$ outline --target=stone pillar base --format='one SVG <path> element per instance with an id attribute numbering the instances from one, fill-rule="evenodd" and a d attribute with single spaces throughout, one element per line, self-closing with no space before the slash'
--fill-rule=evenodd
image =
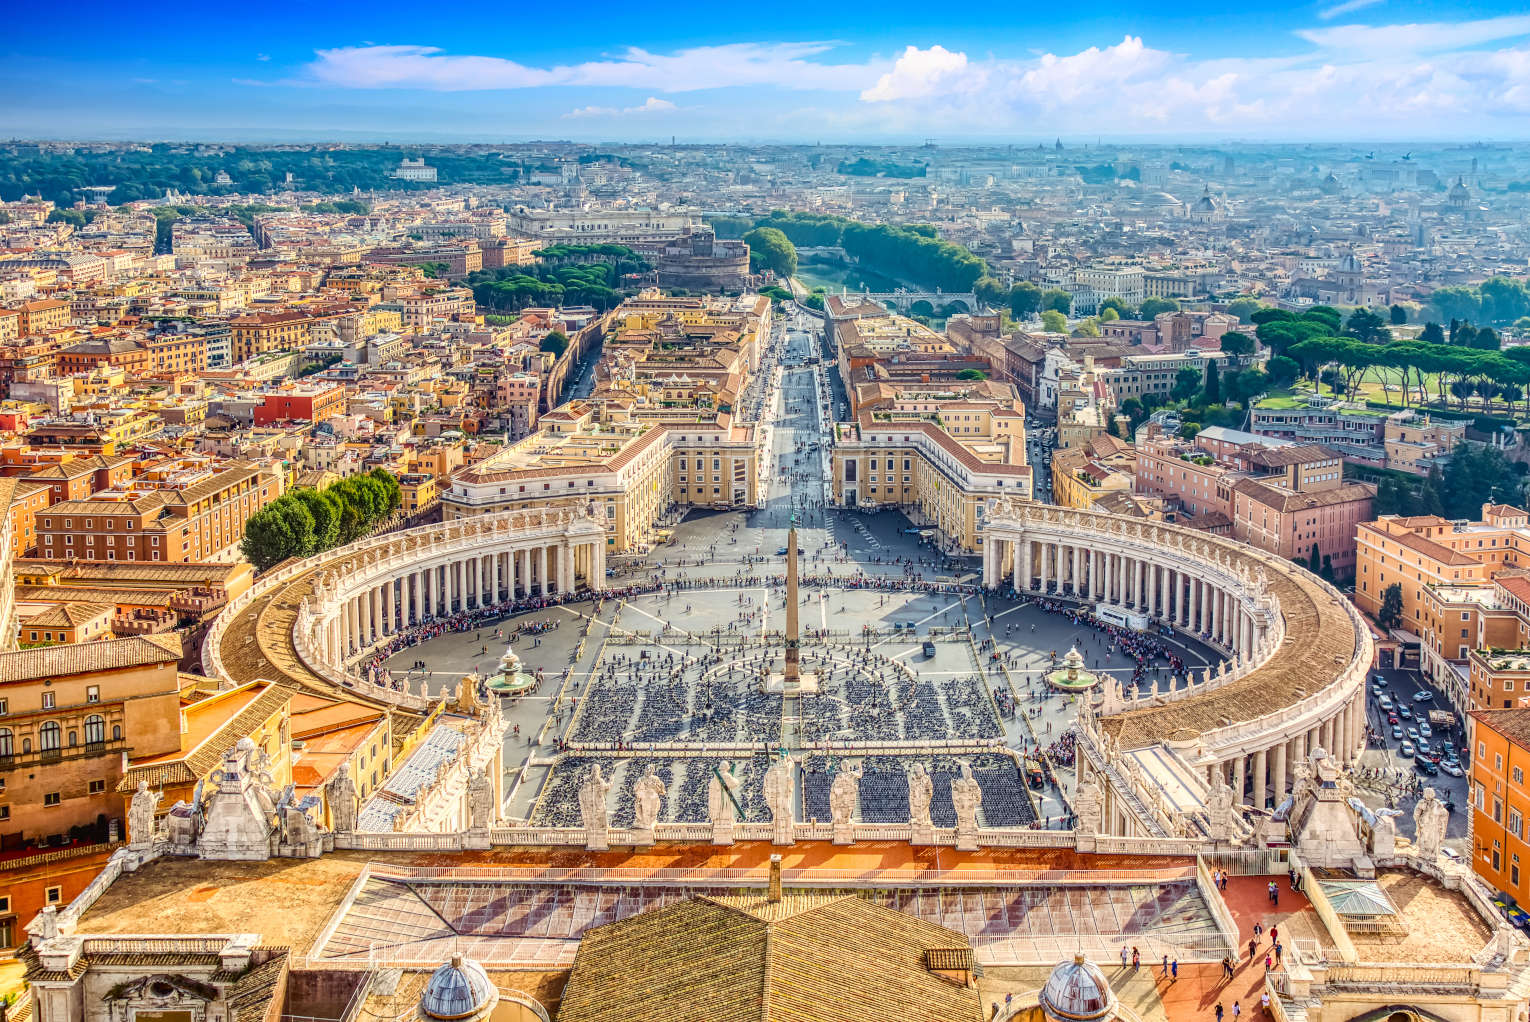
<path id="1" fill-rule="evenodd" d="M 634 829 L 630 831 L 632 845 L 642 847 L 654 844 L 654 833 L 652 829 Z"/>
<path id="2" fill-rule="evenodd" d="M 933 825 L 929 824 L 921 825 L 912 825 L 910 844 L 914 846 L 931 846 L 936 844 Z"/>
<path id="3" fill-rule="evenodd" d="M 735 843 L 733 821 L 713 823 L 711 843 L 715 845 L 731 845 Z"/>
<path id="4" fill-rule="evenodd" d="M 849 845 L 854 843 L 854 836 L 852 824 L 847 823 L 833 825 L 832 843 L 836 845 Z"/>

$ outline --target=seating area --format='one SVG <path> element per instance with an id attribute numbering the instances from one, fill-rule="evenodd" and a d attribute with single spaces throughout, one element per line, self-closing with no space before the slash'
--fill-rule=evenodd
<path id="1" fill-rule="evenodd" d="M 726 760 L 702 757 L 681 758 L 567 755 L 555 765 L 532 813 L 532 825 L 542 827 L 580 827 L 578 790 L 593 765 L 599 764 L 604 778 L 612 785 L 608 797 L 611 827 L 631 826 L 634 814 L 633 788 L 651 762 L 667 788 L 660 814 L 661 822 L 705 822 L 708 818 L 708 789 L 714 768 L 739 778 L 733 794 L 745 813 L 741 818 L 744 822 L 768 822 L 770 817 L 763 800 L 762 777 L 769 764 L 766 756 L 760 753 L 751 758 Z"/>

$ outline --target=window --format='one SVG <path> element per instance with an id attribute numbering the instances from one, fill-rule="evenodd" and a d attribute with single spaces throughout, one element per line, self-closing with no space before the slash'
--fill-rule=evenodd
<path id="1" fill-rule="evenodd" d="M 44 803 L 45 807 L 50 807 L 59 806 L 61 802 L 60 792 L 49 792 L 44 794 Z"/>
<path id="2" fill-rule="evenodd" d="M 100 701 L 100 694 L 98 686 L 87 686 L 86 695 L 86 701 L 89 703 L 96 703 Z"/>
<path id="3" fill-rule="evenodd" d="M 45 897 L 47 904 L 59 904 L 62 900 L 61 886 L 53 886 L 46 888 Z"/>
<path id="4" fill-rule="evenodd" d="M 0 757 L 8 757 L 14 755 L 13 735 L 12 730 L 5 728 L 0 728 Z"/>
<path id="5" fill-rule="evenodd" d="M 59 749 L 60 745 L 61 729 L 59 723 L 55 721 L 48 721 L 41 726 L 39 734 L 40 742 L 39 748 L 41 752 L 55 751 Z"/>
<path id="6" fill-rule="evenodd" d="M 1523 824 L 1521 814 L 1516 810 L 1510 809 L 1508 815 L 1507 829 L 1517 837 L 1523 838 Z"/>
<path id="7" fill-rule="evenodd" d="M 54 692 L 46 691 L 42 694 L 41 703 L 42 709 L 51 709 L 55 707 L 55 701 L 56 697 Z"/>
<path id="8" fill-rule="evenodd" d="M 87 744 L 99 744 L 105 742 L 105 719 L 99 715 L 92 715 L 87 717 L 84 723 L 85 740 Z"/>

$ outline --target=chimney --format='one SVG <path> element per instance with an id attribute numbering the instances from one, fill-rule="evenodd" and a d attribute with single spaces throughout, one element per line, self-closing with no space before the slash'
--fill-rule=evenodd
<path id="1" fill-rule="evenodd" d="M 782 858 L 780 854 L 771 854 L 768 895 L 767 900 L 771 903 L 779 903 L 782 899 L 782 881 L 781 870 Z"/>

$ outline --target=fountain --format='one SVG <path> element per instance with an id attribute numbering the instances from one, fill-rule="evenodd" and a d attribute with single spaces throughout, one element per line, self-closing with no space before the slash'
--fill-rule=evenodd
<path id="1" fill-rule="evenodd" d="M 496 694 L 518 696 L 529 692 L 535 683 L 535 677 L 524 672 L 519 658 L 512 648 L 508 647 L 499 662 L 497 672 L 488 679 L 487 686 L 489 691 Z"/>
<path id="2" fill-rule="evenodd" d="M 1064 656 L 1061 668 L 1046 675 L 1047 684 L 1057 690 L 1067 692 L 1082 692 L 1091 690 L 1099 684 L 1099 676 L 1085 669 L 1083 657 L 1076 645 Z"/>

